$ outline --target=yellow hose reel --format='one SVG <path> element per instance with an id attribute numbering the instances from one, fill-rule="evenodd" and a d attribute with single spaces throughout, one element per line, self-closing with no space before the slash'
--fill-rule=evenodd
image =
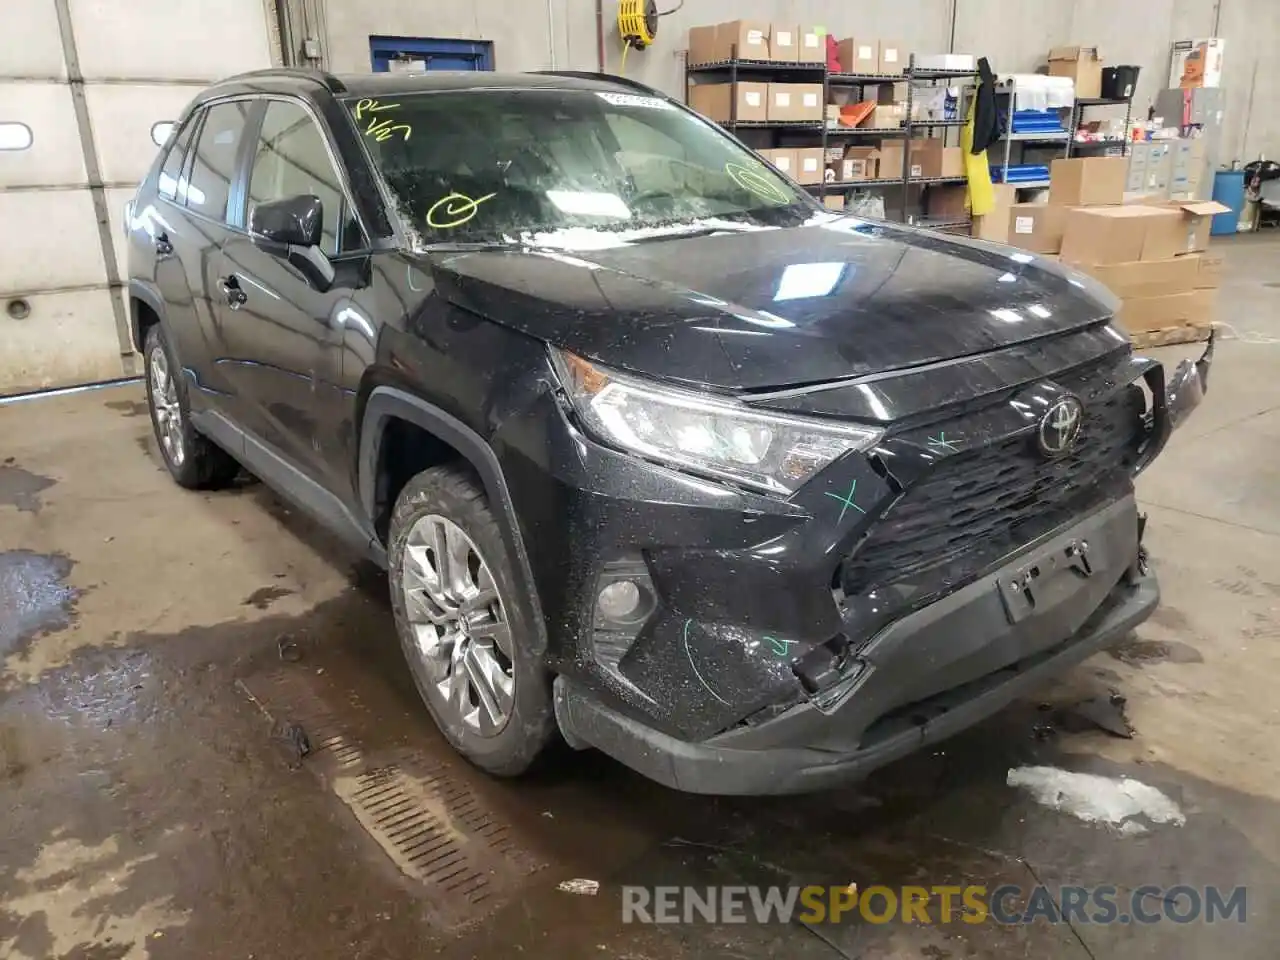
<path id="1" fill-rule="evenodd" d="M 654 42 L 657 33 L 659 16 L 655 0 L 618 0 L 618 29 L 624 45 L 642 50 Z"/>

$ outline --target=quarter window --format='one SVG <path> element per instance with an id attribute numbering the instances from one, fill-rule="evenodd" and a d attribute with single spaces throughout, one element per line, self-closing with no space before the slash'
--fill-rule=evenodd
<path id="1" fill-rule="evenodd" d="M 322 251 L 330 256 L 363 247 L 359 226 L 350 217 L 340 179 L 327 150 L 324 135 L 311 116 L 301 105 L 289 101 L 273 100 L 268 102 L 255 151 L 248 189 L 250 218 L 256 204 L 302 195 L 316 196 L 322 203 Z"/>
<path id="2" fill-rule="evenodd" d="M 190 208 L 218 220 L 227 220 L 229 197 L 247 117 L 253 105 L 251 101 L 244 100 L 215 104 L 207 109 L 205 122 L 201 130 L 187 188 L 186 205 Z"/>
<path id="3" fill-rule="evenodd" d="M 159 175 L 157 189 L 162 196 L 180 203 L 186 203 L 187 185 L 182 174 L 193 134 L 198 124 L 198 113 L 189 119 L 174 141 L 164 161 Z"/>

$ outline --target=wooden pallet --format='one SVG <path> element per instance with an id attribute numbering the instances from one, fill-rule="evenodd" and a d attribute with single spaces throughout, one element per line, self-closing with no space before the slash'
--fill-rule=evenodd
<path id="1" fill-rule="evenodd" d="M 1174 326 L 1147 331 L 1135 332 L 1131 334 L 1134 346 L 1140 349 L 1178 344 L 1204 341 L 1208 339 L 1211 329 L 1210 324 L 1182 324 Z"/>

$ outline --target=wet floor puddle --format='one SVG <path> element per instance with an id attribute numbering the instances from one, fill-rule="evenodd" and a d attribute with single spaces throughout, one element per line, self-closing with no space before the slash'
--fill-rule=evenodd
<path id="1" fill-rule="evenodd" d="M 72 622 L 72 610 L 77 593 L 66 581 L 72 566 L 70 559 L 61 554 L 41 554 L 26 550 L 0 552 L 0 655 L 6 655 L 22 648 L 37 636 L 67 627 Z"/>

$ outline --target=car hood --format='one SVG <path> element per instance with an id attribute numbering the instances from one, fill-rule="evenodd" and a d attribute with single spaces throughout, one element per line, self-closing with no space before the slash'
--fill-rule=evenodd
<path id="1" fill-rule="evenodd" d="M 617 241 L 596 232 L 558 244 L 430 254 L 437 289 L 453 303 L 519 331 L 610 366 L 660 378 L 741 390 L 815 384 L 983 353 L 1089 325 L 1112 314 L 1112 306 L 1053 263 L 1019 250 L 855 218 L 818 215 L 804 227 L 737 229 L 729 232 L 640 243 Z"/>

